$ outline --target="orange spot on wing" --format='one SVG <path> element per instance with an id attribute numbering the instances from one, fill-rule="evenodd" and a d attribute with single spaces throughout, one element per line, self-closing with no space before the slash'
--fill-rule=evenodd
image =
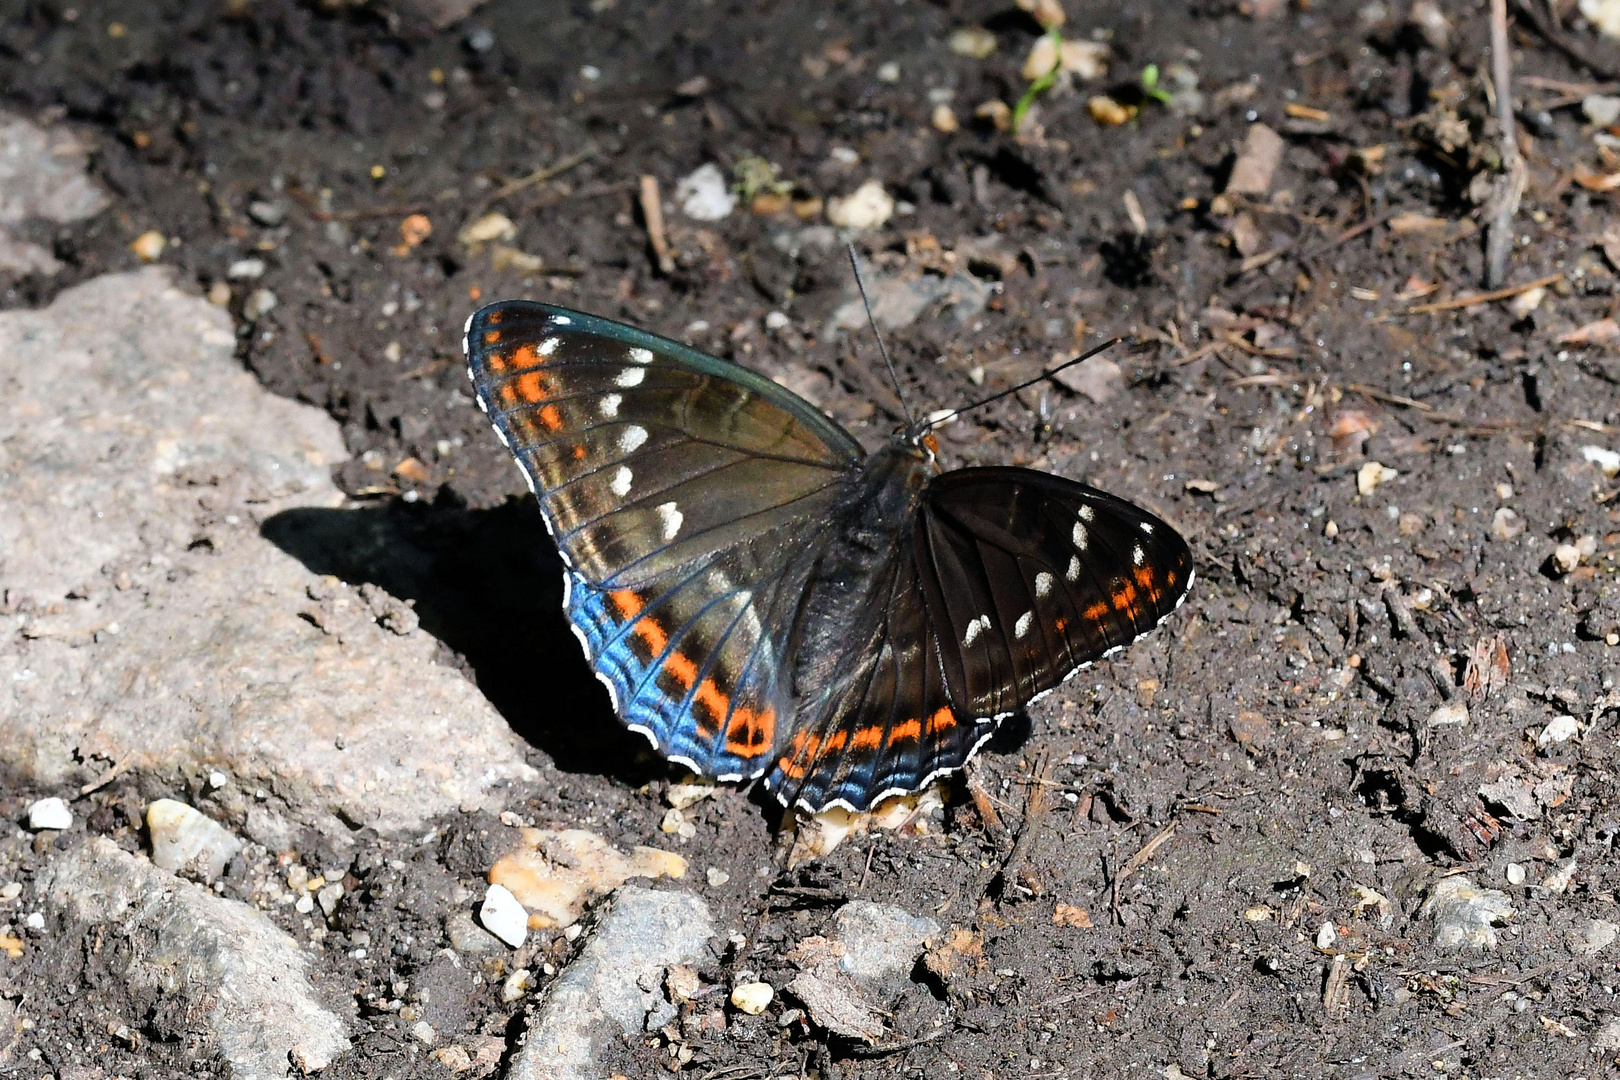
<path id="1" fill-rule="evenodd" d="M 487 330 L 484 335 L 484 344 L 494 344 L 500 341 L 502 336 L 502 332 L 498 330 Z"/>
<path id="2" fill-rule="evenodd" d="M 560 410 L 554 405 L 547 405 L 539 411 L 539 417 L 542 423 L 551 431 L 555 431 L 561 428 L 563 422 Z"/>
<path id="3" fill-rule="evenodd" d="M 1059 617 L 1054 620 L 1055 629 L 1060 633 L 1065 632 L 1067 625 L 1067 621 L 1064 617 Z"/>
<path id="4" fill-rule="evenodd" d="M 517 348 L 509 357 L 507 361 L 512 368 L 518 370 L 524 370 L 541 366 L 544 362 L 536 347 L 531 343 L 526 343 Z"/>
<path id="5" fill-rule="evenodd" d="M 648 649 L 650 656 L 657 657 L 664 652 L 668 644 L 668 634 L 653 616 L 644 616 L 635 623 L 632 632 L 641 639 Z"/>
<path id="6" fill-rule="evenodd" d="M 892 729 L 891 738 L 896 741 L 904 739 L 917 740 L 921 738 L 923 723 L 918 719 L 909 719 L 898 724 Z"/>
<path id="7" fill-rule="evenodd" d="M 1111 601 L 1115 610 L 1134 611 L 1137 592 L 1136 587 L 1128 581 L 1120 582 L 1120 587 L 1111 595 Z"/>
<path id="8" fill-rule="evenodd" d="M 823 756 L 841 751 L 847 743 L 849 736 L 847 731 L 840 730 L 829 735 L 821 746 L 820 753 Z"/>
<path id="9" fill-rule="evenodd" d="M 489 313 L 486 317 L 487 324 L 497 324 L 503 321 L 503 312 L 498 310 Z"/>
<path id="10" fill-rule="evenodd" d="M 705 678 L 699 686 L 694 698 L 695 703 L 702 705 L 712 719 L 712 723 L 707 727 L 716 728 L 720 719 L 724 717 L 729 709 L 730 697 L 721 691 L 712 678 Z"/>
<path id="11" fill-rule="evenodd" d="M 670 654 L 664 661 L 664 670 L 683 688 L 690 688 L 695 680 L 696 674 L 696 665 L 683 653 L 678 651 Z"/>
<path id="12" fill-rule="evenodd" d="M 1138 587 L 1146 591 L 1153 600 L 1157 601 L 1160 594 L 1153 569 L 1148 566 L 1143 566 L 1136 569 L 1133 576 Z"/>
<path id="13" fill-rule="evenodd" d="M 514 383 L 517 395 L 525 402 L 532 403 L 545 399 L 547 395 L 544 387 L 541 373 L 536 371 L 530 371 L 517 378 Z"/>
<path id="14" fill-rule="evenodd" d="M 576 445 L 572 450 L 572 455 L 575 460 L 584 460 L 587 456 L 587 451 L 585 445 Z"/>
<path id="15" fill-rule="evenodd" d="M 815 757 L 820 741 L 816 735 L 801 731 L 794 736 L 790 744 L 789 753 L 781 757 L 778 762 L 778 768 L 788 777 L 795 780 L 803 778 L 806 773 L 806 764 Z"/>
<path id="16" fill-rule="evenodd" d="M 928 717 L 926 724 L 927 732 L 931 735 L 947 730 L 953 726 L 956 722 L 954 715 L 948 707 L 942 707 Z"/>
<path id="17" fill-rule="evenodd" d="M 1090 606 L 1082 613 L 1083 617 L 1087 622 L 1096 623 L 1103 621 L 1113 610 L 1106 601 L 1098 601 Z"/>
<path id="18" fill-rule="evenodd" d="M 876 749 L 882 745 L 883 739 L 883 730 L 880 724 L 857 729 L 850 740 L 850 747 L 857 751 Z"/>
<path id="19" fill-rule="evenodd" d="M 617 609 L 621 618 L 627 620 L 639 614 L 643 607 L 642 600 L 634 590 L 628 589 L 622 589 L 609 593 L 609 598 Z"/>
<path id="20" fill-rule="evenodd" d="M 727 730 L 726 750 L 740 756 L 753 756 L 768 747 L 774 735 L 775 714 L 773 708 L 769 706 L 757 711 L 747 706 L 738 706 L 734 711 Z"/>

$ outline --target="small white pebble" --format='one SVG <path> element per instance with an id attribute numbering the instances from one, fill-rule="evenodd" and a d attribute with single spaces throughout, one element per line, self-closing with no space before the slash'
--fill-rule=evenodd
<path id="1" fill-rule="evenodd" d="M 216 789 L 223 788 L 228 781 L 228 777 L 222 772 L 216 770 L 210 772 L 208 780 L 210 788 Z"/>
<path id="2" fill-rule="evenodd" d="M 42 912 L 33 912 L 28 914 L 25 920 L 25 924 L 28 929 L 35 931 L 43 931 L 45 928 L 45 920 Z"/>
<path id="3" fill-rule="evenodd" d="M 1578 722 L 1574 716 L 1566 714 L 1553 718 L 1543 729 L 1537 737 L 1537 745 L 1544 748 L 1552 744 L 1566 741 L 1577 734 L 1579 729 Z"/>
<path id="4" fill-rule="evenodd" d="M 0 886 L 0 900 L 9 901 L 14 900 L 21 894 L 23 887 L 21 883 L 13 881 Z"/>
<path id="5" fill-rule="evenodd" d="M 1325 951 L 1331 948 L 1337 940 L 1338 936 L 1335 928 L 1331 922 L 1322 922 L 1316 937 L 1316 945 L 1318 949 Z"/>
<path id="6" fill-rule="evenodd" d="M 479 912 L 479 919 L 483 926 L 498 938 L 514 948 L 520 948 L 526 940 L 528 929 L 528 913 L 507 888 L 497 883 L 489 886 Z"/>
<path id="7" fill-rule="evenodd" d="M 535 981 L 531 972 L 525 968 L 520 968 L 509 974 L 503 982 L 502 991 L 502 999 L 504 1003 L 510 1004 L 518 1000 L 534 987 Z"/>
<path id="8" fill-rule="evenodd" d="M 266 267 L 264 260 L 257 258 L 245 258 L 231 263 L 227 270 L 227 277 L 236 280 L 246 280 L 257 279 L 265 273 Z"/>
<path id="9" fill-rule="evenodd" d="M 296 900 L 294 906 L 296 911 L 301 914 L 309 914 L 313 911 L 315 903 L 315 899 L 306 892 Z"/>
<path id="10" fill-rule="evenodd" d="M 1558 571 L 1562 574 L 1567 574 L 1575 570 L 1580 561 L 1580 551 L 1576 545 L 1565 543 L 1557 546 L 1553 554 L 1553 561 Z"/>
<path id="11" fill-rule="evenodd" d="M 762 982 L 744 982 L 735 987 L 730 996 L 731 1004 L 746 1015 L 758 1015 L 764 1012 L 774 998 L 774 990 L 769 984 Z"/>
<path id="12" fill-rule="evenodd" d="M 1526 878 L 1526 872 L 1524 867 L 1517 863 L 1510 863 L 1506 865 L 1505 875 L 1507 880 L 1511 885 L 1518 886 L 1523 884 Z"/>
<path id="13" fill-rule="evenodd" d="M 764 318 L 764 324 L 767 330 L 779 330 L 787 327 L 790 323 L 789 317 L 780 311 L 770 311 Z"/>
<path id="14" fill-rule="evenodd" d="M 58 797 L 48 797 L 34 802 L 28 809 L 28 826 L 32 831 L 51 830 L 66 830 L 73 825 L 73 816 L 65 801 Z"/>
<path id="15" fill-rule="evenodd" d="M 727 883 L 730 879 L 729 873 L 716 867 L 710 867 L 706 872 L 707 881 L 711 887 L 718 887 Z"/>
<path id="16" fill-rule="evenodd" d="M 410 1029 L 412 1036 L 423 1045 L 432 1046 L 437 1039 L 437 1034 L 431 1024 L 424 1020 L 416 1022 Z"/>

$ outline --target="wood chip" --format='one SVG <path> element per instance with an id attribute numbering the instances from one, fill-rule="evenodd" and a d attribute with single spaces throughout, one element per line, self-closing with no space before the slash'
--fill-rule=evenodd
<path id="1" fill-rule="evenodd" d="M 1284 145 L 1283 138 L 1265 124 L 1255 123 L 1250 126 L 1243 145 L 1233 166 L 1226 192 L 1239 195 L 1264 196 L 1269 192 L 1275 171 L 1281 161 Z"/>
<path id="2" fill-rule="evenodd" d="M 1620 324 L 1613 317 L 1607 317 L 1585 324 L 1558 337 L 1558 343 L 1568 345 L 1586 345 L 1611 340 L 1620 335 Z"/>

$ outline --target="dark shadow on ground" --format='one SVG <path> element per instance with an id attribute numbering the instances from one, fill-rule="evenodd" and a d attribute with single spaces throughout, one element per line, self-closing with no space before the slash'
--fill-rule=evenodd
<path id="1" fill-rule="evenodd" d="M 355 509 L 300 508 L 279 513 L 263 523 L 261 534 L 317 574 L 332 575 L 354 586 L 373 583 L 399 599 L 412 601 L 422 627 L 462 658 L 482 691 L 518 735 L 548 755 L 563 771 L 606 774 L 636 786 L 666 770 L 644 739 L 626 730 L 615 718 L 604 690 L 593 676 L 562 611 L 562 565 L 531 498 L 513 499 L 491 510 L 469 510 L 459 499 L 447 494 L 430 504 L 400 502 Z"/>

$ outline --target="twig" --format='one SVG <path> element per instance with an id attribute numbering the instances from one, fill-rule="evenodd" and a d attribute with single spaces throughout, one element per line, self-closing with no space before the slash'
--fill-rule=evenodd
<path id="1" fill-rule="evenodd" d="M 566 157 L 550 166 L 537 170 L 529 175 L 507 183 L 485 198 L 480 205 L 481 210 L 498 201 L 527 188 L 549 180 L 579 165 L 597 154 L 599 150 L 594 146 L 589 146 Z"/>
<path id="2" fill-rule="evenodd" d="M 675 263 L 666 239 L 657 179 L 651 175 L 643 175 L 640 180 L 640 202 L 649 241 L 655 255 L 659 271 L 667 276 L 675 272 Z"/>
<path id="3" fill-rule="evenodd" d="M 1173 819 L 1170 823 L 1153 836 L 1129 859 L 1115 876 L 1111 888 L 1111 906 L 1115 919 L 1119 921 L 1120 895 L 1122 885 L 1148 862 L 1156 851 L 1173 837 L 1178 827 L 1178 821 Z"/>
<path id="4" fill-rule="evenodd" d="M 1385 314 L 1385 318 L 1391 317 L 1431 313 L 1458 309 L 1511 298 L 1536 288 L 1546 287 L 1561 279 L 1563 274 L 1557 273 L 1514 286 L 1505 287 L 1482 293 L 1472 293 L 1442 301 L 1419 305 Z"/>
<path id="5" fill-rule="evenodd" d="M 858 1058 L 876 1058 L 903 1052 L 927 1044 L 954 1033 L 952 1029 L 939 1027 L 922 1036 L 887 1044 L 872 1046 L 852 1046 L 845 1051 L 851 1056 Z"/>
<path id="6" fill-rule="evenodd" d="M 970 796 L 981 819 L 989 830 L 998 836 L 1005 836 L 1006 829 L 982 781 L 977 764 L 970 762 L 964 772 L 964 778 Z"/>
<path id="7" fill-rule="evenodd" d="M 1009 885 L 1017 885 L 1016 878 L 1032 845 L 1039 821 L 1046 813 L 1049 805 L 1048 788 L 1055 786 L 1050 782 L 1054 764 L 1045 754 L 1037 768 L 1035 782 L 1031 785 L 1022 826 L 1012 849 L 1003 863 L 999 873 L 1003 894 Z M 1030 891 L 1037 896 L 1043 895 L 1036 881 Z"/>
<path id="8" fill-rule="evenodd" d="M 126 772 L 133 766 L 135 759 L 133 755 L 129 755 L 115 764 L 109 771 L 98 778 L 82 786 L 79 790 L 77 797 L 82 798 L 104 787 Z"/>
<path id="9" fill-rule="evenodd" d="M 1514 220 L 1527 184 L 1527 169 L 1518 149 L 1511 91 L 1511 56 L 1508 38 L 1506 0 L 1491 0 L 1491 41 L 1493 81 L 1495 89 L 1503 170 L 1493 186 L 1486 247 L 1487 263 L 1485 285 L 1491 288 L 1498 288 L 1506 278 L 1507 264 L 1515 239 Z"/>

